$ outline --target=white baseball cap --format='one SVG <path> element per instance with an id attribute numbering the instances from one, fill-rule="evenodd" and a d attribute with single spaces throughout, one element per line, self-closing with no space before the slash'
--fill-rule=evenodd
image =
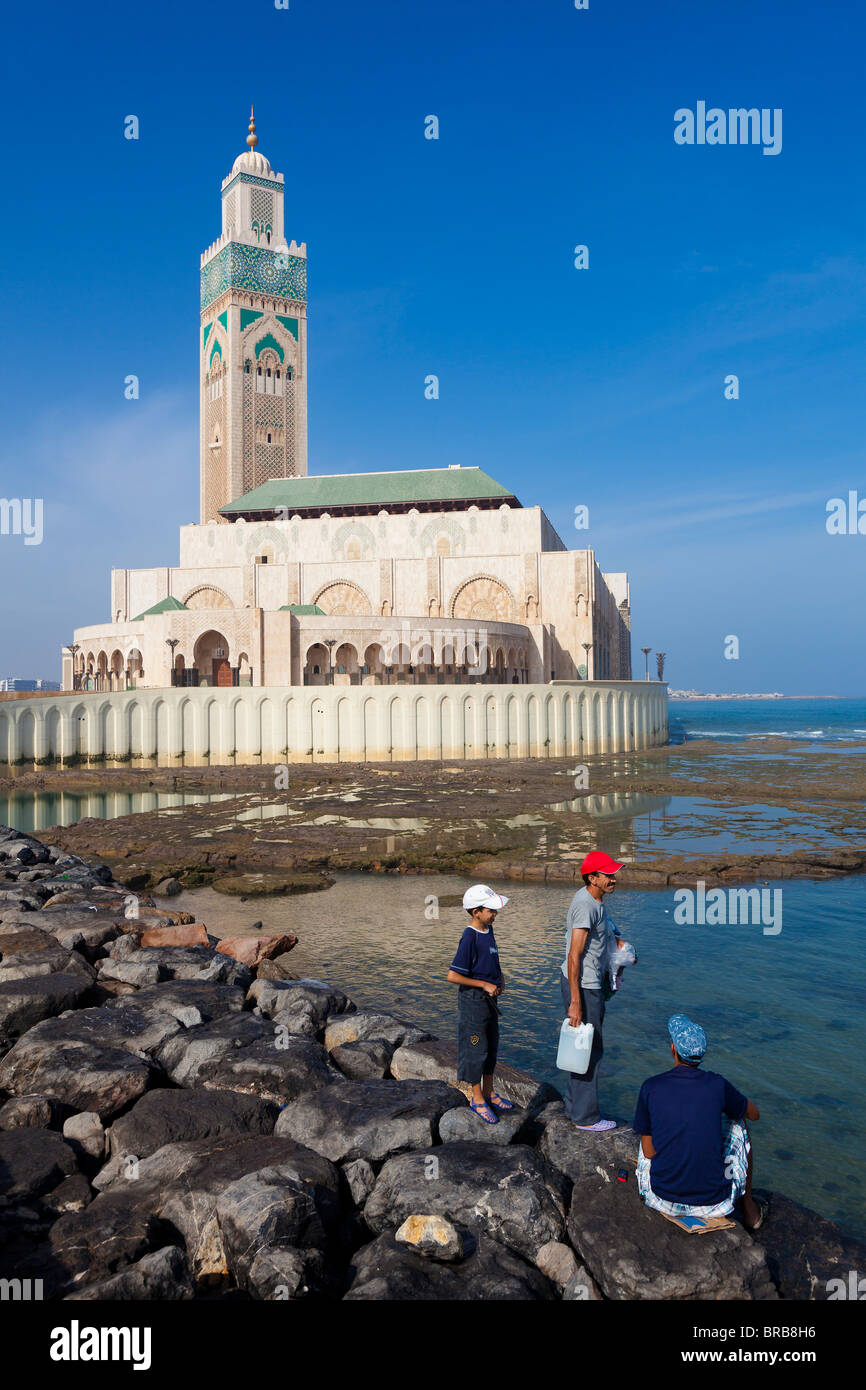
<path id="1" fill-rule="evenodd" d="M 486 907 L 497 911 L 505 906 L 509 900 L 508 898 L 497 894 L 488 886 L 480 884 L 468 888 L 463 896 L 463 908 L 469 910 Z"/>

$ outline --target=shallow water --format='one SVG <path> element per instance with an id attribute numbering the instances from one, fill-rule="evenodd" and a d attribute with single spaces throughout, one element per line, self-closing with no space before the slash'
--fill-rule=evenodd
<path id="1" fill-rule="evenodd" d="M 34 833 L 53 825 L 69 826 L 87 817 L 109 820 L 136 813 L 180 809 L 196 803 L 233 800 L 233 793 L 207 793 L 160 791 L 127 792 L 123 791 L 89 792 L 72 792 L 35 790 L 0 794 L 0 824 L 8 825 L 27 833 Z"/>
<path id="2" fill-rule="evenodd" d="M 831 882 L 785 882 L 769 886 L 781 891 L 782 931 L 767 936 L 760 925 L 715 927 L 676 925 L 674 892 L 618 892 L 610 906 L 618 927 L 637 947 L 639 963 L 625 972 L 624 986 L 608 1007 L 601 1093 L 604 1110 L 630 1121 L 641 1081 L 668 1066 L 666 1020 L 673 1012 L 685 1012 L 706 1028 L 710 1044 L 706 1066 L 722 1073 L 758 1104 L 763 1118 L 753 1126 L 756 1184 L 777 1188 L 866 1239 L 863 1095 L 866 1084 L 866 969 L 862 947 L 862 922 L 866 905 L 866 876 Z M 206 889 L 176 897 L 172 904 L 190 909 L 218 934 L 249 928 L 259 918 L 272 931 L 292 930 L 301 940 L 287 961 L 295 973 L 326 979 L 345 988 L 358 1004 L 405 1014 L 445 1039 L 455 1037 L 456 998 L 445 977 L 465 920 L 461 908 L 436 906 L 439 897 L 462 893 L 469 881 L 456 877 L 346 875 L 329 891 L 299 897 L 234 900 Z M 553 1066 L 561 1011 L 557 973 L 564 955 L 564 921 L 572 890 L 537 884 L 515 884 L 496 928 L 507 988 L 502 1000 L 502 1059 L 561 1087 L 564 1078 Z"/>

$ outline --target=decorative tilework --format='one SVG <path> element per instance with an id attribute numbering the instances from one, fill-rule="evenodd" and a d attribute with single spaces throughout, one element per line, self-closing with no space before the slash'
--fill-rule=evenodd
<path id="1" fill-rule="evenodd" d="M 224 198 L 234 186 L 240 182 L 254 185 L 274 191 L 283 191 L 284 185 L 275 179 L 272 180 L 243 173 L 238 173 L 221 193 Z"/>
<path id="2" fill-rule="evenodd" d="M 228 331 L 228 326 L 227 321 L 228 315 L 228 311 L 226 310 L 218 316 L 218 322 L 222 324 L 227 334 Z"/>
<path id="3" fill-rule="evenodd" d="M 255 344 L 255 354 L 258 359 L 262 352 L 269 348 L 275 351 L 279 356 L 281 362 L 283 362 L 285 355 L 283 348 L 270 332 Z"/>
<path id="4" fill-rule="evenodd" d="M 209 363 L 212 364 L 214 355 L 218 354 L 222 361 L 222 350 L 218 341 L 215 341 L 210 354 Z"/>
<path id="5" fill-rule="evenodd" d="M 218 253 L 201 271 L 201 307 L 203 311 L 226 290 L 234 288 L 306 302 L 307 288 L 306 258 L 279 253 L 267 248 L 253 247 L 231 242 Z"/>
<path id="6" fill-rule="evenodd" d="M 242 333 L 252 323 L 263 316 L 262 311 L 258 311 L 242 308 L 240 312 L 240 329 Z"/>
<path id="7" fill-rule="evenodd" d="M 213 328 L 213 323 L 211 322 L 203 326 L 203 338 L 202 347 L 205 348 L 210 333 Z"/>
<path id="8" fill-rule="evenodd" d="M 282 324 L 285 329 L 291 333 L 297 341 L 299 337 L 299 322 L 297 318 L 279 315 L 276 315 L 277 320 Z"/>

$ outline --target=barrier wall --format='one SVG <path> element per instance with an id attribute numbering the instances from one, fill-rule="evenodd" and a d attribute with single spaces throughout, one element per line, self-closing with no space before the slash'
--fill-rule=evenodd
<path id="1" fill-rule="evenodd" d="M 668 741 L 667 686 L 659 682 L 613 681 L 515 685 L 413 685 L 370 687 L 282 687 L 186 688 L 83 694 L 0 704 L 0 763 L 34 763 L 149 760 L 163 765 L 204 763 L 382 761 L 576 756 L 637 750 Z"/>

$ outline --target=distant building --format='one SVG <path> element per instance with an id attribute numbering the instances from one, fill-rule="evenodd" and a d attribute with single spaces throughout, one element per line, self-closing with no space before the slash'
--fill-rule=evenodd
<path id="1" fill-rule="evenodd" d="M 0 692 L 14 692 L 19 691 L 26 692 L 43 690 L 48 691 L 58 691 L 62 688 L 58 682 L 39 679 L 19 678 L 8 678 L 0 680 Z"/>
<path id="2" fill-rule="evenodd" d="M 63 655 L 63 689 L 101 692 L 176 686 L 455 685 L 479 682 L 514 685 L 585 680 L 631 680 L 630 601 L 627 574 L 602 572 L 591 549 L 569 550 L 539 506 L 524 506 L 508 487 L 474 466 L 309 477 L 307 463 L 307 245 L 285 240 L 283 213 L 284 179 L 260 152 L 252 119 L 247 146 L 222 184 L 222 233 L 201 258 L 200 395 L 200 523 L 181 527 L 179 566 L 113 570 L 109 621 L 78 628 Z"/>

